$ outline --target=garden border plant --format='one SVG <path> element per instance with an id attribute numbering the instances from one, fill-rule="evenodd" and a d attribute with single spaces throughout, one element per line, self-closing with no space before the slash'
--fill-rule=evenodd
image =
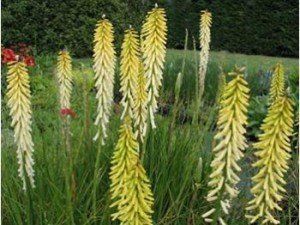
<path id="1" fill-rule="evenodd" d="M 153 147 L 159 148 L 157 141 L 157 125 L 155 116 L 158 110 L 160 91 L 162 84 L 164 66 L 166 56 L 167 24 L 166 11 L 156 5 L 147 15 L 140 34 L 130 25 L 125 31 L 120 60 L 120 92 L 122 96 L 119 135 L 111 160 L 108 178 L 110 182 L 108 207 L 106 209 L 113 219 L 125 225 L 149 225 L 154 223 L 155 193 L 151 176 L 153 164 L 147 165 L 143 159 L 153 154 Z M 204 110 L 205 81 L 210 52 L 210 28 L 212 24 L 212 17 L 209 11 L 200 11 L 200 60 L 196 70 L 196 97 L 193 101 L 193 113 L 192 128 L 184 135 L 190 135 L 193 131 L 199 139 L 204 140 L 205 136 L 199 132 L 214 129 L 215 113 L 218 109 L 218 116 L 214 146 L 212 151 L 211 172 L 206 182 L 208 191 L 206 199 L 209 210 L 202 215 L 202 222 L 226 225 L 231 220 L 225 215 L 229 215 L 235 198 L 239 195 L 238 184 L 242 178 L 238 174 L 244 168 L 238 164 L 244 158 L 244 151 L 247 147 L 246 130 L 250 88 L 245 78 L 245 68 L 236 66 L 231 73 L 225 73 L 222 67 L 219 77 L 217 94 L 210 113 L 204 123 Z M 283 198 L 286 182 L 283 175 L 288 171 L 291 154 L 291 139 L 293 128 L 293 108 L 294 104 L 286 87 L 283 65 L 279 63 L 274 67 L 269 94 L 269 104 L 268 113 L 261 127 L 262 134 L 257 135 L 259 140 L 253 145 L 257 151 L 253 154 L 259 159 L 252 165 L 260 170 L 252 178 L 253 185 L 251 192 L 253 198 L 248 204 L 246 216 L 250 223 L 281 223 L 274 215 L 275 210 L 282 210 L 279 203 Z M 91 197 L 86 209 L 91 210 L 92 223 L 97 223 L 99 214 L 98 199 L 102 197 L 97 194 L 100 186 L 101 160 L 105 153 L 102 149 L 107 149 L 106 142 L 110 137 L 109 128 L 114 102 L 114 94 L 115 72 L 117 60 L 114 44 L 114 27 L 104 14 L 97 24 L 94 35 L 94 77 L 96 93 L 95 100 L 97 104 L 95 120 L 95 130 L 94 143 L 89 144 L 90 150 L 97 145 L 92 176 Z M 17 149 L 18 170 L 28 202 L 27 223 L 32 224 L 34 219 L 32 210 L 34 206 L 31 198 L 35 191 L 33 148 L 31 132 L 32 119 L 31 100 L 28 69 L 25 67 L 35 65 L 28 55 L 15 55 L 14 51 L 2 49 L 3 63 L 8 63 L 7 86 L 7 102 L 14 130 L 14 137 Z M 57 78 L 62 132 L 61 136 L 65 159 L 62 159 L 64 172 L 66 195 L 64 199 L 67 205 L 66 222 L 71 225 L 77 224 L 75 209 L 77 189 L 76 177 L 75 162 L 78 153 L 73 151 L 72 138 L 72 120 L 76 115 L 71 106 L 71 98 L 74 79 L 70 53 L 65 49 L 58 53 L 56 77 Z M 177 76 L 174 89 L 175 101 L 167 130 L 168 135 L 165 154 L 174 154 L 173 149 L 176 144 L 180 144 L 177 136 L 173 138 L 176 133 L 175 124 L 182 102 L 180 95 L 185 75 L 188 34 L 186 30 L 185 52 L 180 71 Z M 202 190 L 201 179 L 193 178 L 195 187 L 189 207 L 192 209 L 197 200 L 197 193 Z M 205 151 L 195 158 L 199 171 L 203 174 Z M 86 77 L 84 77 L 84 94 L 85 108 L 89 103 L 89 94 Z M 184 190 L 180 191 L 168 212 L 182 206 L 177 202 Z M 85 134 L 89 134 L 91 128 L 85 120 Z M 85 117 L 89 117 L 89 110 L 85 109 Z M 195 222 L 190 215 L 188 221 Z M 81 68 L 82 76 L 86 76 Z M 191 173 L 184 176 L 193 176 Z M 203 130 L 198 129 L 201 125 Z"/>

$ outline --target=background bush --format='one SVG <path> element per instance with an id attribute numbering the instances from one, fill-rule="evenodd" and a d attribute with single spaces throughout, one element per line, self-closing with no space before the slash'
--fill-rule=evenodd
<path id="1" fill-rule="evenodd" d="M 168 48 L 183 48 L 185 28 L 189 29 L 190 34 L 195 37 L 198 43 L 199 12 L 204 9 L 209 9 L 213 14 L 212 41 L 212 49 L 251 54 L 256 54 L 298 57 L 298 2 L 294 0 L 242 0 L 238 1 L 234 0 L 157 0 L 159 5 L 166 8 L 168 20 Z M 154 6 L 155 1 L 141 0 L 71 0 L 67 1 L 55 0 L 2 0 L 2 44 L 5 46 L 21 42 L 32 44 L 39 51 L 54 52 L 66 45 L 77 56 L 90 56 L 92 52 L 93 31 L 97 22 L 104 12 L 115 26 L 117 49 L 123 37 L 123 31 L 131 24 L 139 30 L 147 11 Z M 189 48 L 192 44 L 190 39 Z"/>

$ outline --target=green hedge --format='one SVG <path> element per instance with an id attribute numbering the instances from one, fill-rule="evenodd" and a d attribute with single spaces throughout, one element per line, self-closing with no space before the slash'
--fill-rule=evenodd
<path id="1" fill-rule="evenodd" d="M 212 39 L 212 49 L 251 54 L 257 54 L 298 57 L 298 2 L 294 0 L 263 0 L 228 0 L 224 1 L 220 0 L 162 0 L 157 3 L 166 8 L 168 20 L 168 48 L 182 48 L 185 34 L 186 27 L 198 41 L 199 31 L 199 12 L 204 9 L 209 9 L 213 14 Z M 4 46 L 20 42 L 32 44 L 39 51 L 54 52 L 66 45 L 76 56 L 86 56 L 91 55 L 92 51 L 93 30 L 98 19 L 105 13 L 115 26 L 116 42 L 118 50 L 123 37 L 123 31 L 131 24 L 139 30 L 147 11 L 153 6 L 155 1 L 139 0 L 71 0 L 67 1 L 55 0 L 2 0 L 2 42 Z M 190 40 L 189 46 L 193 45 Z"/>

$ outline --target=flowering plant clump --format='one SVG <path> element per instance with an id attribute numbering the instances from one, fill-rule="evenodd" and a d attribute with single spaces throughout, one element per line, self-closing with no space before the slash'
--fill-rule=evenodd
<path id="1" fill-rule="evenodd" d="M 31 54 L 31 48 L 25 44 L 23 43 L 19 43 L 18 45 L 14 45 L 9 48 L 6 48 L 2 47 L 1 52 L 1 62 L 2 64 L 6 64 L 10 62 L 17 61 L 21 61 L 25 63 L 27 67 L 28 66 L 32 66 L 31 67 L 35 66 L 35 60 L 33 56 Z"/>

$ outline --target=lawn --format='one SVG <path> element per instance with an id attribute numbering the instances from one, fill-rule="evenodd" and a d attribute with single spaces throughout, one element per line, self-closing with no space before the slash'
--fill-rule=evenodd
<path id="1" fill-rule="evenodd" d="M 206 201 L 208 177 L 210 173 L 211 152 L 216 119 L 215 100 L 221 66 L 225 72 L 230 72 L 235 65 L 246 66 L 246 78 L 251 89 L 251 100 L 249 116 L 250 123 L 248 140 L 250 145 L 241 164 L 243 165 L 242 181 L 239 185 L 242 191 L 237 199 L 233 202 L 229 220 L 229 224 L 241 225 L 246 224 L 243 211 L 250 197 L 250 178 L 255 171 L 249 166 L 253 159 L 253 150 L 251 145 L 259 131 L 259 126 L 266 114 L 267 103 L 266 99 L 269 88 L 270 70 L 278 61 L 283 63 L 287 80 L 293 98 L 298 99 L 298 59 L 281 58 L 236 54 L 225 52 L 212 52 L 208 66 L 204 96 L 204 103 L 201 109 L 199 122 L 197 126 L 191 123 L 194 109 L 196 71 L 199 53 L 191 51 L 169 50 L 166 59 L 163 84 L 159 103 L 160 109 L 157 116 L 157 128 L 148 139 L 144 165 L 151 182 L 155 200 L 154 219 L 156 225 L 194 225 L 205 224 L 200 216 L 210 208 Z M 35 153 L 36 188 L 28 195 L 23 192 L 17 172 L 17 163 L 13 138 L 13 131 L 10 127 L 11 120 L 6 105 L 6 98 L 2 97 L 2 178 L 2 221 L 4 225 L 12 225 L 29 224 L 30 218 L 38 225 L 65 224 L 67 218 L 64 174 L 65 154 L 61 138 L 61 129 L 55 72 L 56 55 L 44 55 L 36 58 L 36 66 L 30 70 L 33 116 L 33 140 L 35 144 Z M 118 129 L 120 125 L 120 115 L 119 71 L 118 66 L 116 71 L 115 104 L 109 127 L 107 144 L 102 148 L 100 159 L 101 170 L 98 178 L 99 184 L 97 195 L 97 214 L 93 215 L 91 209 L 91 193 L 97 144 L 91 140 L 97 129 L 93 124 L 96 112 L 95 92 L 93 85 L 92 58 L 74 59 L 74 87 L 72 95 L 72 107 L 78 116 L 71 121 L 72 141 L 72 151 L 74 163 L 75 191 L 72 195 L 75 224 L 83 225 L 92 224 L 119 224 L 110 220 L 109 177 L 110 159 L 118 138 Z M 281 205 L 285 210 L 278 215 L 282 225 L 298 224 L 298 147 L 296 134 L 293 144 L 293 155 L 286 178 L 288 182 L 286 197 Z M 174 117 L 174 89 L 177 76 L 182 69 L 182 63 L 186 56 L 178 113 Z M 2 76 L 2 96 L 6 92 L 5 72 Z"/>

